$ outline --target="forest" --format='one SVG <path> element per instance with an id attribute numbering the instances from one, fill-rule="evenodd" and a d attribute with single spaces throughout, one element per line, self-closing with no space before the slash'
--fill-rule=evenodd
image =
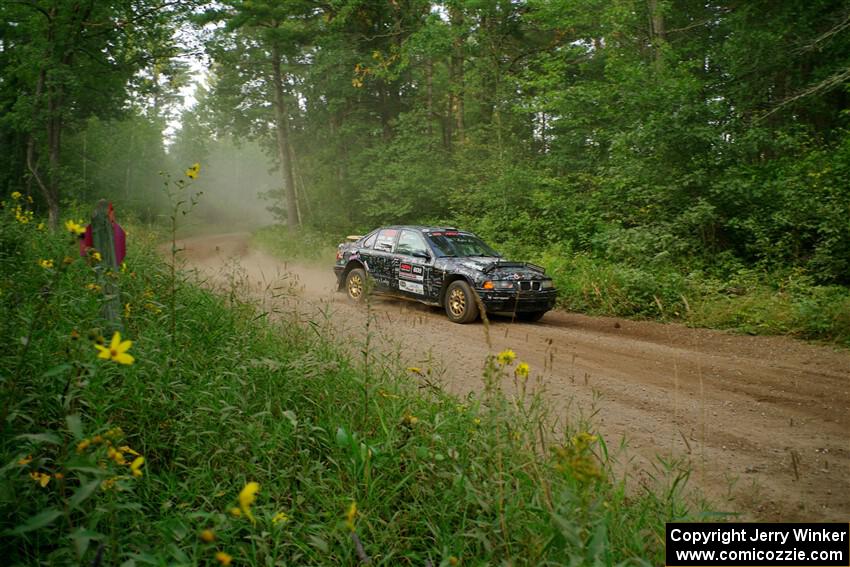
<path id="1" fill-rule="evenodd" d="M 700 324 L 841 340 L 850 336 L 850 138 L 847 127 L 850 62 L 850 6 L 846 1 L 532 0 L 286 0 L 238 0 L 217 2 L 26 0 L 0 6 L 0 188 L 30 196 L 55 226 L 62 208 L 106 196 L 149 221 L 163 214 L 162 175 L 196 162 L 206 168 L 207 207 L 266 225 L 274 214 L 290 234 L 319 232 L 329 243 L 384 223 L 447 223 L 474 230 L 509 253 L 527 255 L 555 272 L 569 309 L 625 315 L 691 319 Z"/>
<path id="2" fill-rule="evenodd" d="M 667 522 L 837 522 L 849 516 L 848 427 L 850 347 L 850 0 L 7 0 L 0 2 L 0 555 L 13 565 L 529 565 L 663 565 Z M 435 308 L 373 296 L 366 277 L 357 303 L 336 292 L 331 261 L 338 242 L 385 224 L 451 224 L 477 233 L 507 256 L 543 265 L 558 289 L 558 306 L 533 324 L 500 315 L 456 326 Z"/>

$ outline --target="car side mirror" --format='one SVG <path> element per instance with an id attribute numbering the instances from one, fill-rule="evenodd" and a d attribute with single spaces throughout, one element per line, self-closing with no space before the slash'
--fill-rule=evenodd
<path id="1" fill-rule="evenodd" d="M 411 254 L 412 257 L 423 258 L 421 259 L 429 260 L 431 259 L 431 255 L 426 251 L 413 251 Z"/>

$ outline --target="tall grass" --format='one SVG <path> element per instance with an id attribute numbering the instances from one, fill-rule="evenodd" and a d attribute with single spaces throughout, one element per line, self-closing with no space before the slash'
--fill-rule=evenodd
<path id="1" fill-rule="evenodd" d="M 732 276 L 720 277 L 699 271 L 684 274 L 670 265 L 636 267 L 608 262 L 584 255 L 564 256 L 545 252 L 536 259 L 548 267 L 560 291 L 559 301 L 564 308 L 592 314 L 647 318 L 682 322 L 692 326 L 731 330 L 754 335 L 788 335 L 850 346 L 850 290 L 839 286 L 816 285 L 811 277 L 799 273 L 766 275 L 750 270 L 742 270 Z"/>
<path id="2" fill-rule="evenodd" d="M 252 243 L 256 246 L 290 260 L 298 260 L 324 264 L 331 267 L 335 257 L 336 245 L 344 239 L 346 235 L 333 235 L 313 230 L 305 227 L 300 229 L 294 237 L 285 226 L 275 225 L 262 228 L 253 234 Z"/>
<path id="3" fill-rule="evenodd" d="M 91 288 L 94 267 L 74 254 L 68 235 L 50 235 L 2 211 L 0 370 L 3 406 L 0 446 L 0 551 L 8 564 L 135 564 L 356 565 L 450 565 L 661 564 L 665 521 L 689 516 L 677 485 L 668 492 L 630 494 L 610 473 L 606 445 L 583 423 L 571 423 L 559 429 L 534 392 L 534 368 L 527 379 L 508 355 L 488 357 L 485 395 L 461 400 L 435 389 L 420 391 L 415 371 L 379 363 L 377 358 L 353 359 L 312 325 L 299 326 L 283 312 L 270 318 L 235 290 L 227 299 L 191 285 L 174 286 L 169 266 L 154 255 L 154 236 L 131 226 L 127 271 L 115 275 L 125 306 L 124 324 L 135 362 L 129 366 L 98 358 L 94 343 L 103 340 L 97 309 L 102 298 Z M 55 258 L 54 268 L 41 267 L 39 259 Z M 174 335 L 169 304 L 174 293 Z"/>
<path id="4" fill-rule="evenodd" d="M 500 244 L 500 250 L 512 259 L 531 261 L 545 267 L 559 290 L 559 308 L 588 314 L 681 322 L 691 326 L 730 330 L 753 335 L 786 335 L 850 346 L 850 291 L 846 287 L 818 285 L 812 275 L 795 270 L 784 273 L 766 273 L 740 266 L 731 273 L 709 273 L 700 269 L 685 271 L 666 260 L 615 262 L 559 246 L 535 248 L 508 241 Z M 294 237 L 282 227 L 266 227 L 255 234 L 254 243 L 287 260 L 299 259 L 332 265 L 335 247 L 345 235 L 328 235 L 306 230 Z"/>

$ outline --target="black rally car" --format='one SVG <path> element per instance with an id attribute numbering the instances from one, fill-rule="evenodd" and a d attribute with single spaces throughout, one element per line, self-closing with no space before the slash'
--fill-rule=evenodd
<path id="1" fill-rule="evenodd" d="M 557 292 L 544 269 L 529 263 L 507 261 L 474 234 L 448 227 L 392 226 L 377 229 L 362 237 L 349 237 L 349 241 L 339 245 L 334 268 L 340 290 L 356 301 L 362 300 L 367 292 L 367 276 L 373 291 L 416 300 L 426 304 L 444 307 L 449 319 L 458 323 L 467 323 L 476 320 L 479 314 L 479 305 L 475 298 L 476 292 L 487 312 L 515 314 L 521 320 L 536 321 L 554 307 Z"/>

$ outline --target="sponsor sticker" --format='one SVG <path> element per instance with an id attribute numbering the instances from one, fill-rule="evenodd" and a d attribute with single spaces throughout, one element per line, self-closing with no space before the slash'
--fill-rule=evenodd
<path id="1" fill-rule="evenodd" d="M 407 263 L 401 263 L 399 269 L 399 277 L 402 279 L 415 281 L 419 282 L 423 281 L 424 270 L 422 266 L 414 265 Z"/>
<path id="2" fill-rule="evenodd" d="M 405 291 L 416 294 L 424 295 L 424 286 L 420 283 L 416 283 L 410 282 L 403 280 L 399 280 L 399 290 Z"/>

